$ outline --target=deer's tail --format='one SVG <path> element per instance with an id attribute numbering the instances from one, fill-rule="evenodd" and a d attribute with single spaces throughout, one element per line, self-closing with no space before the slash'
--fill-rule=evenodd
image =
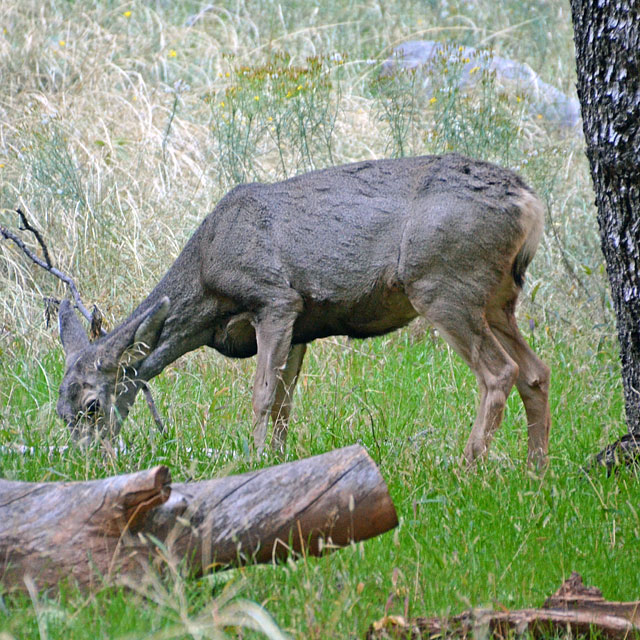
<path id="1" fill-rule="evenodd" d="M 533 258 L 538 247 L 543 231 L 545 214 L 544 210 L 544 206 L 540 199 L 533 193 L 528 190 L 523 189 L 518 204 L 521 214 L 521 223 L 524 233 L 524 241 L 513 262 L 512 267 L 512 273 L 513 279 L 517 287 L 522 288 L 526 270 Z"/>

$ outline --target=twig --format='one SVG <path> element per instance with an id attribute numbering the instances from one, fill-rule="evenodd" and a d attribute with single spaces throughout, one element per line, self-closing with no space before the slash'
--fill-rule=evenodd
<path id="1" fill-rule="evenodd" d="M 142 386 L 142 390 L 148 405 L 150 411 L 158 429 L 161 434 L 165 434 L 165 427 L 162 419 L 158 411 L 150 389 L 147 383 L 143 382 Z"/>
<path id="2" fill-rule="evenodd" d="M 372 436 L 373 437 L 373 441 L 376 447 L 378 454 L 377 464 L 380 465 L 382 459 L 381 448 L 377 437 L 375 423 L 372 413 L 370 409 L 366 392 L 365 390 L 364 397 L 364 406 L 369 416 Z"/>
<path id="3" fill-rule="evenodd" d="M 586 296 L 590 301 L 593 297 L 588 287 L 579 276 L 570 262 L 564 245 L 557 231 L 554 219 L 552 215 L 551 206 L 547 206 L 547 214 L 551 224 L 549 226 L 552 232 L 553 237 L 560 252 L 561 260 L 567 273 L 577 284 Z"/>
<path id="4" fill-rule="evenodd" d="M 17 235 L 0 225 L 0 235 L 16 244 L 30 260 L 62 281 L 69 287 L 74 300 L 75 307 L 91 325 L 91 339 L 108 334 L 102 326 L 102 314 L 94 304 L 93 312 L 89 312 L 82 302 L 78 289 L 73 279 L 53 266 L 47 246 L 38 230 L 30 224 L 25 214 L 20 208 L 15 211 L 19 215 L 22 225 L 19 229 L 31 232 L 35 237 L 44 255 L 44 260 L 31 251 Z M 160 433 L 165 433 L 165 427 L 155 404 L 151 391 L 146 382 L 143 382 L 142 389 L 150 411 Z M 45 317 L 48 328 L 50 319 L 52 303 L 59 304 L 59 300 L 48 297 L 45 300 Z"/>
<path id="5" fill-rule="evenodd" d="M 29 231 L 34 234 L 37 240 L 43 251 L 44 256 L 48 267 L 51 268 L 53 267 L 49 254 L 48 249 L 43 239 L 38 230 L 31 225 L 25 215 L 20 208 L 16 210 L 21 220 L 23 226 L 19 229 Z"/>
<path id="6" fill-rule="evenodd" d="M 162 144 L 162 150 L 163 162 L 166 162 L 166 148 L 171 130 L 172 124 L 176 115 L 178 106 L 180 99 L 180 92 L 187 87 L 181 80 L 177 80 L 170 92 L 174 94 L 174 99 L 172 108 L 166 128 Z"/>

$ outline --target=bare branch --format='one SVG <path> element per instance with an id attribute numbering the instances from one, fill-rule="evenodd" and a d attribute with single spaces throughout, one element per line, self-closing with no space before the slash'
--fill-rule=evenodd
<path id="1" fill-rule="evenodd" d="M 91 312 L 84 306 L 76 285 L 73 279 L 53 266 L 47 246 L 38 230 L 30 224 L 27 217 L 20 208 L 15 211 L 20 216 L 21 224 L 20 229 L 32 233 L 41 249 L 44 256 L 44 260 L 31 251 L 17 235 L 0 225 L 0 233 L 5 239 L 10 240 L 33 262 L 65 283 L 69 288 L 73 297 L 75 307 L 85 318 L 90 324 L 90 335 L 92 340 L 107 333 L 102 326 L 103 315 L 95 304 Z M 150 388 L 145 382 L 142 389 L 150 411 L 160 433 L 164 433 L 165 427 L 155 404 Z M 45 297 L 45 314 L 46 326 L 49 327 L 53 308 L 58 306 L 60 301 L 54 298 Z"/>
<path id="2" fill-rule="evenodd" d="M 381 640 L 389 638 L 412 640 L 439 640 L 443 638 L 464 640 L 480 636 L 492 640 L 515 636 L 519 637 L 526 636 L 538 639 L 553 637 L 575 637 L 602 638 L 610 640 L 621 640 L 637 637 L 640 630 L 640 601 L 626 602 L 613 602 L 605 600 L 598 588 L 585 586 L 580 575 L 574 572 L 563 584 L 558 591 L 547 599 L 540 609 L 499 610 L 476 609 L 451 617 L 421 617 L 410 619 L 398 616 L 387 616 L 371 625 L 366 635 L 367 640 Z"/>
<path id="3" fill-rule="evenodd" d="M 45 260 L 43 260 L 30 250 L 19 237 L 4 227 L 0 225 L 0 233 L 5 239 L 13 241 L 23 252 L 30 260 L 62 281 L 69 287 L 74 301 L 75 308 L 90 322 L 92 318 L 91 314 L 83 304 L 78 290 L 73 279 L 52 265 L 48 250 L 40 234 L 28 221 L 24 213 L 18 208 L 17 212 L 21 219 L 22 225 L 21 229 L 32 232 L 35 237 L 45 256 Z M 102 330 L 101 334 L 107 333 Z"/>
<path id="4" fill-rule="evenodd" d="M 90 338 L 92 341 L 102 335 L 106 335 L 106 331 L 102 327 L 103 317 L 101 312 L 98 307 L 94 304 L 91 314 L 90 321 Z"/>

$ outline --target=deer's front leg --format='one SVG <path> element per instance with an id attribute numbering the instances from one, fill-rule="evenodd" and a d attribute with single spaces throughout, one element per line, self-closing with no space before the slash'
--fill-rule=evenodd
<path id="1" fill-rule="evenodd" d="M 293 393 L 296 385 L 306 349 L 306 344 L 296 344 L 291 347 L 285 367 L 280 373 L 274 402 L 271 409 L 271 416 L 273 424 L 273 434 L 271 444 L 271 449 L 283 459 L 286 451 L 286 446 L 289 418 L 291 410 Z"/>
<path id="2" fill-rule="evenodd" d="M 268 424 L 282 372 L 285 368 L 291 347 L 292 329 L 296 314 L 270 311 L 264 314 L 255 324 L 257 344 L 257 365 L 253 390 L 253 434 L 256 453 L 260 455 L 264 449 Z"/>

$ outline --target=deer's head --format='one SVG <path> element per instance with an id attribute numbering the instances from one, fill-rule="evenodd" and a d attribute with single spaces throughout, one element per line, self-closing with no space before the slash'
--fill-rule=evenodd
<path id="1" fill-rule="evenodd" d="M 144 381 L 137 378 L 137 369 L 157 345 L 169 308 L 169 299 L 165 297 L 145 312 L 122 325 L 109 334 L 91 343 L 70 302 L 64 299 L 59 308 L 59 322 L 60 336 L 66 356 L 66 371 L 59 390 L 57 413 L 63 419 L 77 439 L 91 439 L 97 433 L 107 436 L 116 435 Z"/>

